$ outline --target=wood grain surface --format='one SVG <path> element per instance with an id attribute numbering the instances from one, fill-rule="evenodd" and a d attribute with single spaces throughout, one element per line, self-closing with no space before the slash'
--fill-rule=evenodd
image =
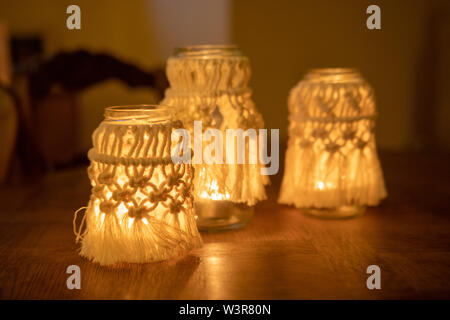
<path id="1" fill-rule="evenodd" d="M 72 231 L 73 210 L 85 205 L 89 197 L 90 190 L 85 167 L 51 173 L 39 183 L 25 187 L 13 187 L 0 189 L 0 298 L 5 299 L 347 299 L 450 298 L 450 155 L 383 154 L 381 158 L 386 178 L 389 196 L 379 207 L 368 209 L 365 215 L 355 219 L 338 221 L 326 221 L 305 217 L 298 209 L 276 204 L 281 173 L 275 177 L 269 191 L 269 199 L 257 205 L 255 216 L 249 225 L 240 230 L 203 235 L 205 246 L 176 261 L 117 267 L 101 267 L 79 256 Z M 368 290 L 366 286 L 366 267 L 373 264 L 381 266 L 382 290 Z M 66 286 L 66 267 L 74 264 L 81 267 L 81 290 L 69 290 Z"/>

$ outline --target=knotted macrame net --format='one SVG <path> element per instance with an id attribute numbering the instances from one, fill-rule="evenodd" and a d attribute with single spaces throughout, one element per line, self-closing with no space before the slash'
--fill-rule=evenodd
<path id="1" fill-rule="evenodd" d="M 95 262 L 106 265 L 122 262 L 137 263 L 159 261 L 186 254 L 189 250 L 201 246 L 202 242 L 195 223 L 192 194 L 194 170 L 190 164 L 173 164 L 171 157 L 171 131 L 182 126 L 180 121 L 161 121 L 154 123 L 143 120 L 138 124 L 134 121 L 103 121 L 93 134 L 93 148 L 87 153 L 91 162 L 88 172 L 92 187 L 92 194 L 85 215 L 86 228 L 83 234 L 78 233 L 77 240 L 81 240 L 81 255 Z"/>
<path id="2" fill-rule="evenodd" d="M 298 207 L 328 208 L 346 205 L 376 205 L 387 195 L 382 172 L 377 154 L 374 133 L 376 112 L 373 91 L 357 72 L 350 70 L 318 70 L 312 72 L 291 90 L 288 101 L 289 116 L 289 137 L 285 163 L 285 170 L 279 198 L 279 203 L 292 204 Z"/>
<path id="3" fill-rule="evenodd" d="M 204 55 L 200 54 L 181 56 L 173 56 L 169 58 L 167 65 L 167 74 L 171 88 L 167 89 L 162 104 L 174 106 L 177 108 L 177 118 L 182 119 L 184 126 L 189 130 L 194 143 L 194 120 L 201 120 L 203 132 L 209 128 L 220 129 L 225 140 L 226 134 L 226 129 L 241 129 L 245 131 L 250 128 L 256 129 L 256 134 L 264 125 L 262 117 L 256 108 L 251 98 L 251 91 L 247 84 L 251 75 L 249 59 L 240 53 L 217 51 Z M 194 180 L 194 190 L 196 197 L 220 200 L 224 200 L 251 205 L 266 198 L 265 187 L 269 182 L 268 177 L 261 174 L 261 163 L 231 164 L 226 164 L 226 144 L 235 142 L 227 140 L 223 142 L 223 164 L 205 164 L 194 164 L 196 172 Z M 249 160 L 249 152 L 259 152 L 249 147 L 249 139 L 245 138 L 245 156 Z M 203 141 L 203 153 L 209 142 Z M 257 145 L 258 150 L 263 146 Z"/>

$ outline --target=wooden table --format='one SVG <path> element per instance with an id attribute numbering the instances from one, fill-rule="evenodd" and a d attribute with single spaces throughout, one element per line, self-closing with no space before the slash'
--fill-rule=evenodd
<path id="1" fill-rule="evenodd" d="M 369 209 L 364 216 L 352 220 L 324 221 L 306 217 L 297 209 L 277 204 L 276 200 L 281 173 L 273 179 L 273 186 L 269 189 L 270 199 L 257 205 L 254 220 L 244 229 L 213 234 L 203 234 L 204 247 L 179 260 L 152 264 L 132 265 L 125 268 L 105 268 L 79 257 L 72 230 L 73 211 L 86 204 L 90 191 L 85 167 L 51 173 L 39 183 L 23 188 L 2 188 L 0 196 L 0 297 L 4 299 L 18 298 L 67 299 L 339 299 L 450 298 L 450 155 L 383 154 L 381 158 L 386 178 L 389 196 L 381 206 Z M 381 266 L 382 290 L 368 290 L 366 286 L 366 267 L 373 264 Z M 68 290 L 66 286 L 66 267 L 74 264 L 81 267 L 81 290 Z"/>

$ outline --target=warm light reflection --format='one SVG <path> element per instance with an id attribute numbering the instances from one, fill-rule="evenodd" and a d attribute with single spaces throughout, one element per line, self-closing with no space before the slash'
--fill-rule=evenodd
<path id="1" fill-rule="evenodd" d="M 317 181 L 315 185 L 316 189 L 323 191 L 326 190 L 332 190 L 336 188 L 334 183 L 330 182 L 325 182 L 325 183 L 321 181 Z"/>
<path id="2" fill-rule="evenodd" d="M 125 182 L 124 178 L 120 177 L 117 179 L 117 183 L 122 187 L 124 186 Z"/>
<path id="3" fill-rule="evenodd" d="M 208 258 L 208 261 L 214 264 L 218 264 L 220 262 L 220 258 L 216 256 L 212 256 Z"/>
<path id="4" fill-rule="evenodd" d="M 207 190 L 202 191 L 201 196 L 201 198 L 205 199 L 216 200 L 228 200 L 230 197 L 230 195 L 227 191 L 225 194 L 219 193 L 219 190 L 218 185 L 216 180 L 212 181 L 210 185 L 206 187 Z"/>
<path id="5" fill-rule="evenodd" d="M 120 220 L 123 216 L 123 215 L 127 213 L 128 211 L 128 210 L 123 203 L 120 203 L 120 204 L 117 209 L 117 216 Z"/>
<path id="6" fill-rule="evenodd" d="M 208 293 L 210 299 L 219 299 L 227 295 L 230 291 L 229 282 L 223 275 L 227 273 L 232 274 L 236 269 L 235 260 L 229 259 L 225 263 L 224 258 L 216 254 L 218 253 L 217 248 L 224 248 L 218 243 L 217 246 L 213 246 L 205 247 L 205 253 L 206 257 L 204 264 L 204 272 L 205 282 Z"/>
<path id="7" fill-rule="evenodd" d="M 131 228 L 133 224 L 135 219 L 133 218 L 128 218 L 128 228 Z"/>

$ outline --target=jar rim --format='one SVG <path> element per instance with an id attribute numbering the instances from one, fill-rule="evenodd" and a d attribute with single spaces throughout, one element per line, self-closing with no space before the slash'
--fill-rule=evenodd
<path id="1" fill-rule="evenodd" d="M 364 81 L 358 69 L 354 68 L 349 68 L 339 67 L 337 68 L 315 68 L 308 70 L 307 74 L 305 75 L 305 79 L 309 81 L 318 82 L 333 82 L 337 83 L 346 82 L 359 82 Z"/>
<path id="2" fill-rule="evenodd" d="M 242 56 L 241 49 L 237 45 L 231 44 L 204 44 L 202 45 L 192 45 L 181 47 L 176 47 L 173 53 L 173 57 L 180 58 L 204 58 L 227 56 Z"/>
<path id="3" fill-rule="evenodd" d="M 114 121 L 147 120 L 153 122 L 162 121 L 171 119 L 174 113 L 175 109 L 174 107 L 170 106 L 154 104 L 139 104 L 135 105 L 122 105 L 112 106 L 106 107 L 104 115 L 106 120 Z"/>
<path id="4" fill-rule="evenodd" d="M 332 74 L 354 74 L 354 73 L 358 74 L 359 72 L 356 68 L 348 67 L 335 67 L 331 68 L 315 68 L 309 69 L 308 73 L 313 74 L 321 74 L 325 75 Z"/>

